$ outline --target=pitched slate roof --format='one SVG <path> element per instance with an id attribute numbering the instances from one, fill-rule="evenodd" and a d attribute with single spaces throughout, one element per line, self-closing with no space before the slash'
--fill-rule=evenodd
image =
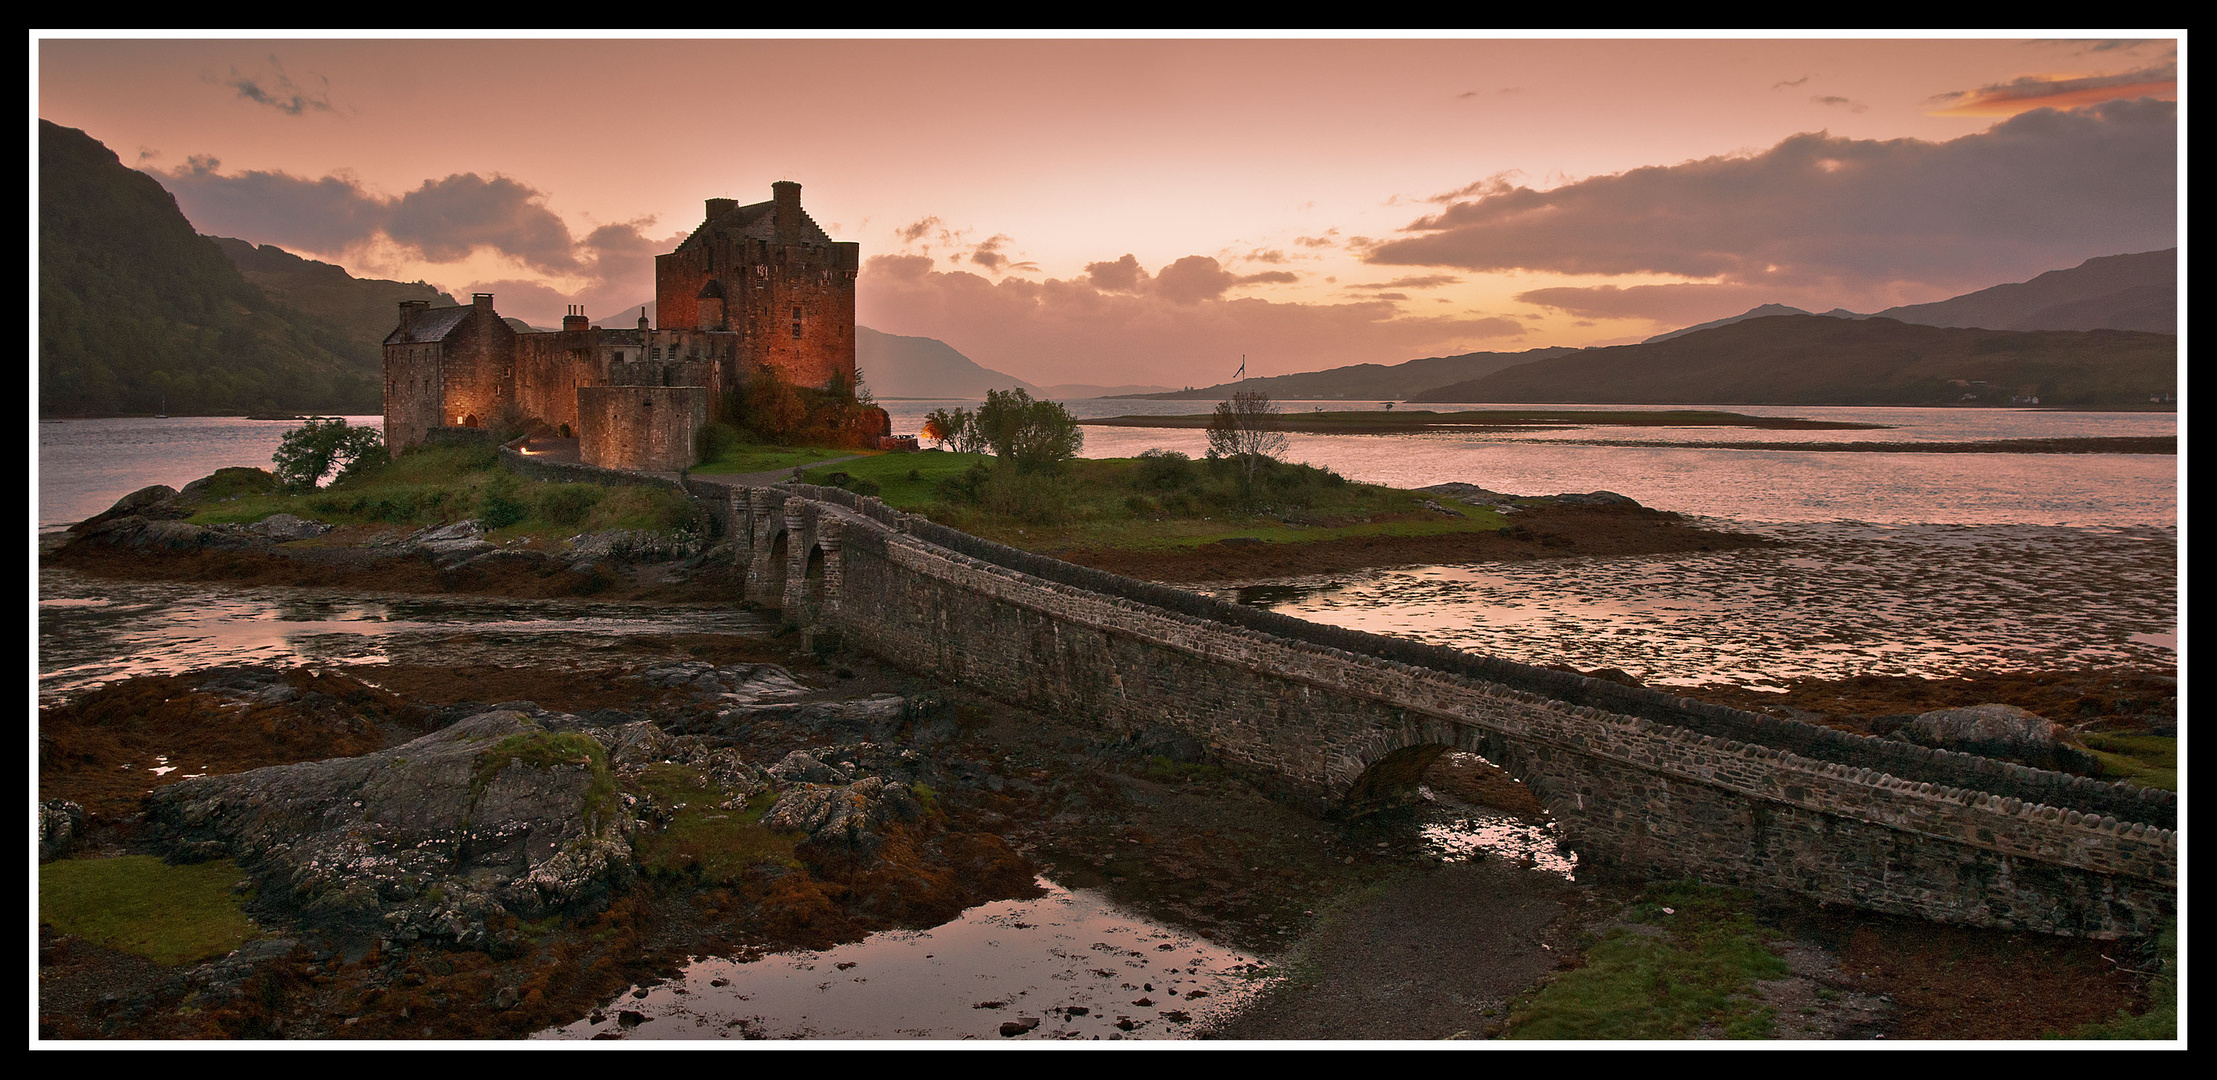
<path id="1" fill-rule="evenodd" d="M 429 308 L 421 312 L 405 327 L 397 327 L 384 341 L 385 345 L 440 342 L 467 318 L 474 309 L 473 305 Z"/>

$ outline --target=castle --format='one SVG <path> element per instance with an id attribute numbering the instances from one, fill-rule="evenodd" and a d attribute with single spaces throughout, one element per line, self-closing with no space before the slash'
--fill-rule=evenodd
<path id="1" fill-rule="evenodd" d="M 708 198 L 704 222 L 674 250 L 655 259 L 657 329 L 641 311 L 635 327 L 607 328 L 592 325 L 581 308 L 573 307 L 558 331 L 517 331 L 495 313 L 492 294 L 476 293 L 468 306 L 430 308 L 428 301 L 403 301 L 397 326 L 383 343 L 385 443 L 393 454 L 426 441 L 438 427 L 490 427 L 496 418 L 529 417 L 577 437 L 581 459 L 591 465 L 646 471 L 675 471 L 695 463 L 697 431 L 710 419 L 712 407 L 763 365 L 791 384 L 852 392 L 856 384 L 855 286 L 860 246 L 833 240 L 801 209 L 799 183 L 777 182 L 770 201 L 741 206 L 733 199 Z"/>

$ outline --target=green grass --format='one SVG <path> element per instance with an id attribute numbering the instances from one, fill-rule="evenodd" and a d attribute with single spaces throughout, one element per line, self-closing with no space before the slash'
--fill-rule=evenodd
<path id="1" fill-rule="evenodd" d="M 175 867 L 149 855 L 55 861 L 39 867 L 39 918 L 59 931 L 172 966 L 227 954 L 260 933 L 230 889 L 246 874 L 228 859 Z"/>
<path id="2" fill-rule="evenodd" d="M 650 875 L 692 876 L 709 885 L 734 882 L 752 868 L 768 863 L 795 870 L 804 866 L 793 851 L 799 839 L 766 829 L 759 823 L 779 797 L 775 791 L 758 794 L 742 810 L 719 810 L 720 793 L 698 769 L 672 763 L 649 766 L 633 786 L 635 791 L 652 795 L 663 808 L 680 806 L 665 829 L 637 839 L 634 853 L 642 869 Z"/>
<path id="3" fill-rule="evenodd" d="M 2101 764 L 2101 777 L 2113 780 L 2123 780 L 2138 786 L 2174 790 L 2178 789 L 2177 738 L 2164 736 L 2087 733 L 2082 737 L 2085 745 Z"/>
<path id="4" fill-rule="evenodd" d="M 845 448 L 791 447 L 749 443 L 739 443 L 724 448 L 711 460 L 694 467 L 691 471 L 696 474 L 740 474 L 788 470 L 829 460 L 861 454 L 875 454 L 880 452 Z"/>
<path id="5" fill-rule="evenodd" d="M 196 524 L 253 523 L 280 512 L 334 525 L 396 525 L 415 530 L 474 517 L 495 526 L 488 535 L 497 542 L 528 536 L 555 542 L 582 533 L 621 529 L 656 531 L 704 527 L 701 512 L 681 493 L 659 486 L 610 487 L 523 480 L 504 470 L 491 447 L 418 447 L 394 461 L 371 463 L 313 493 L 244 495 L 227 501 L 206 502 L 190 520 Z"/>
<path id="6" fill-rule="evenodd" d="M 1680 1039 L 1711 1032 L 1738 1039 L 1767 1037 L 1772 1031 L 1772 1014 L 1753 997 L 1756 982 L 1786 976 L 1787 963 L 1767 947 L 1768 934 L 1745 913 L 1749 902 L 1743 894 L 1690 883 L 1676 883 L 1649 889 L 1627 915 L 1631 922 L 1656 928 L 1656 933 L 1619 927 L 1586 950 L 1586 966 L 1563 974 L 1513 1009 L 1504 1034 L 1517 1039 Z"/>
<path id="7" fill-rule="evenodd" d="M 826 484 L 838 473 L 876 485 L 876 494 L 889 505 L 1001 543 L 1046 552 L 1081 549 L 1175 550 L 1238 537 L 1274 543 L 1301 543 L 1376 536 L 1422 536 L 1496 530 L 1508 523 L 1495 511 L 1390 488 L 1347 482 L 1319 468 L 1281 464 L 1271 468 L 1244 494 L 1232 468 L 1195 460 L 1179 468 L 1141 459 L 1082 459 L 1068 462 L 1057 472 L 1020 475 L 997 467 L 991 456 L 931 452 L 885 455 L 810 469 L 803 479 Z M 980 465 L 994 474 L 979 500 L 950 499 L 945 487 Z M 1436 501 L 1447 514 L 1427 508 L 1426 501 Z"/>

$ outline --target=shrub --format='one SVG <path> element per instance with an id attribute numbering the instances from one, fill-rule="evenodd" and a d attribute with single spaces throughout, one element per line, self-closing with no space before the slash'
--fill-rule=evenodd
<path id="1" fill-rule="evenodd" d="M 1190 486 L 1196 479 L 1196 473 L 1190 457 L 1181 452 L 1156 448 L 1145 451 L 1138 457 L 1135 484 L 1143 489 L 1172 490 Z"/>
<path id="2" fill-rule="evenodd" d="M 343 472 L 364 456 L 383 453 L 382 433 L 372 428 L 350 426 L 340 417 L 325 420 L 312 420 L 285 435 L 273 457 L 277 479 L 289 487 L 305 490 L 317 488 L 334 469 Z"/>
<path id="3" fill-rule="evenodd" d="M 742 433 L 732 424 L 721 422 L 712 422 L 702 427 L 695 442 L 700 450 L 700 461 L 704 463 L 713 461 L 743 442 Z"/>
<path id="4" fill-rule="evenodd" d="M 480 503 L 479 518 L 488 530 L 504 528 L 519 523 L 529 516 L 530 507 L 522 501 L 519 482 L 511 475 L 503 474 L 487 486 Z"/>
<path id="5" fill-rule="evenodd" d="M 974 505 L 982 502 L 986 488 L 991 484 L 993 477 L 992 469 L 981 462 L 971 466 L 962 473 L 942 480 L 935 491 L 941 501 L 957 505 Z"/>

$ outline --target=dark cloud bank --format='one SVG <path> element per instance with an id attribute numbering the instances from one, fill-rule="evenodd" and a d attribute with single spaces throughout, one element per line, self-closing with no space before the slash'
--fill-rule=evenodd
<path id="1" fill-rule="evenodd" d="M 1586 275 L 1661 274 L 1703 279 L 1713 284 L 1543 289 L 1519 299 L 1592 317 L 1634 316 L 1671 320 L 1767 300 L 1810 296 L 1824 306 L 1917 293 L 1920 300 L 2019 279 L 2096 256 L 2165 248 L 2177 244 L 2177 115 L 2175 102 L 2141 98 L 2071 111 L 2043 109 L 2019 115 L 1981 133 L 1945 142 L 1842 139 L 1821 132 L 1796 135 L 1759 154 L 1704 159 L 1587 179 L 1546 191 L 1498 184 L 1417 221 L 1366 253 L 1370 263 L 1497 271 L 1524 270 Z"/>

